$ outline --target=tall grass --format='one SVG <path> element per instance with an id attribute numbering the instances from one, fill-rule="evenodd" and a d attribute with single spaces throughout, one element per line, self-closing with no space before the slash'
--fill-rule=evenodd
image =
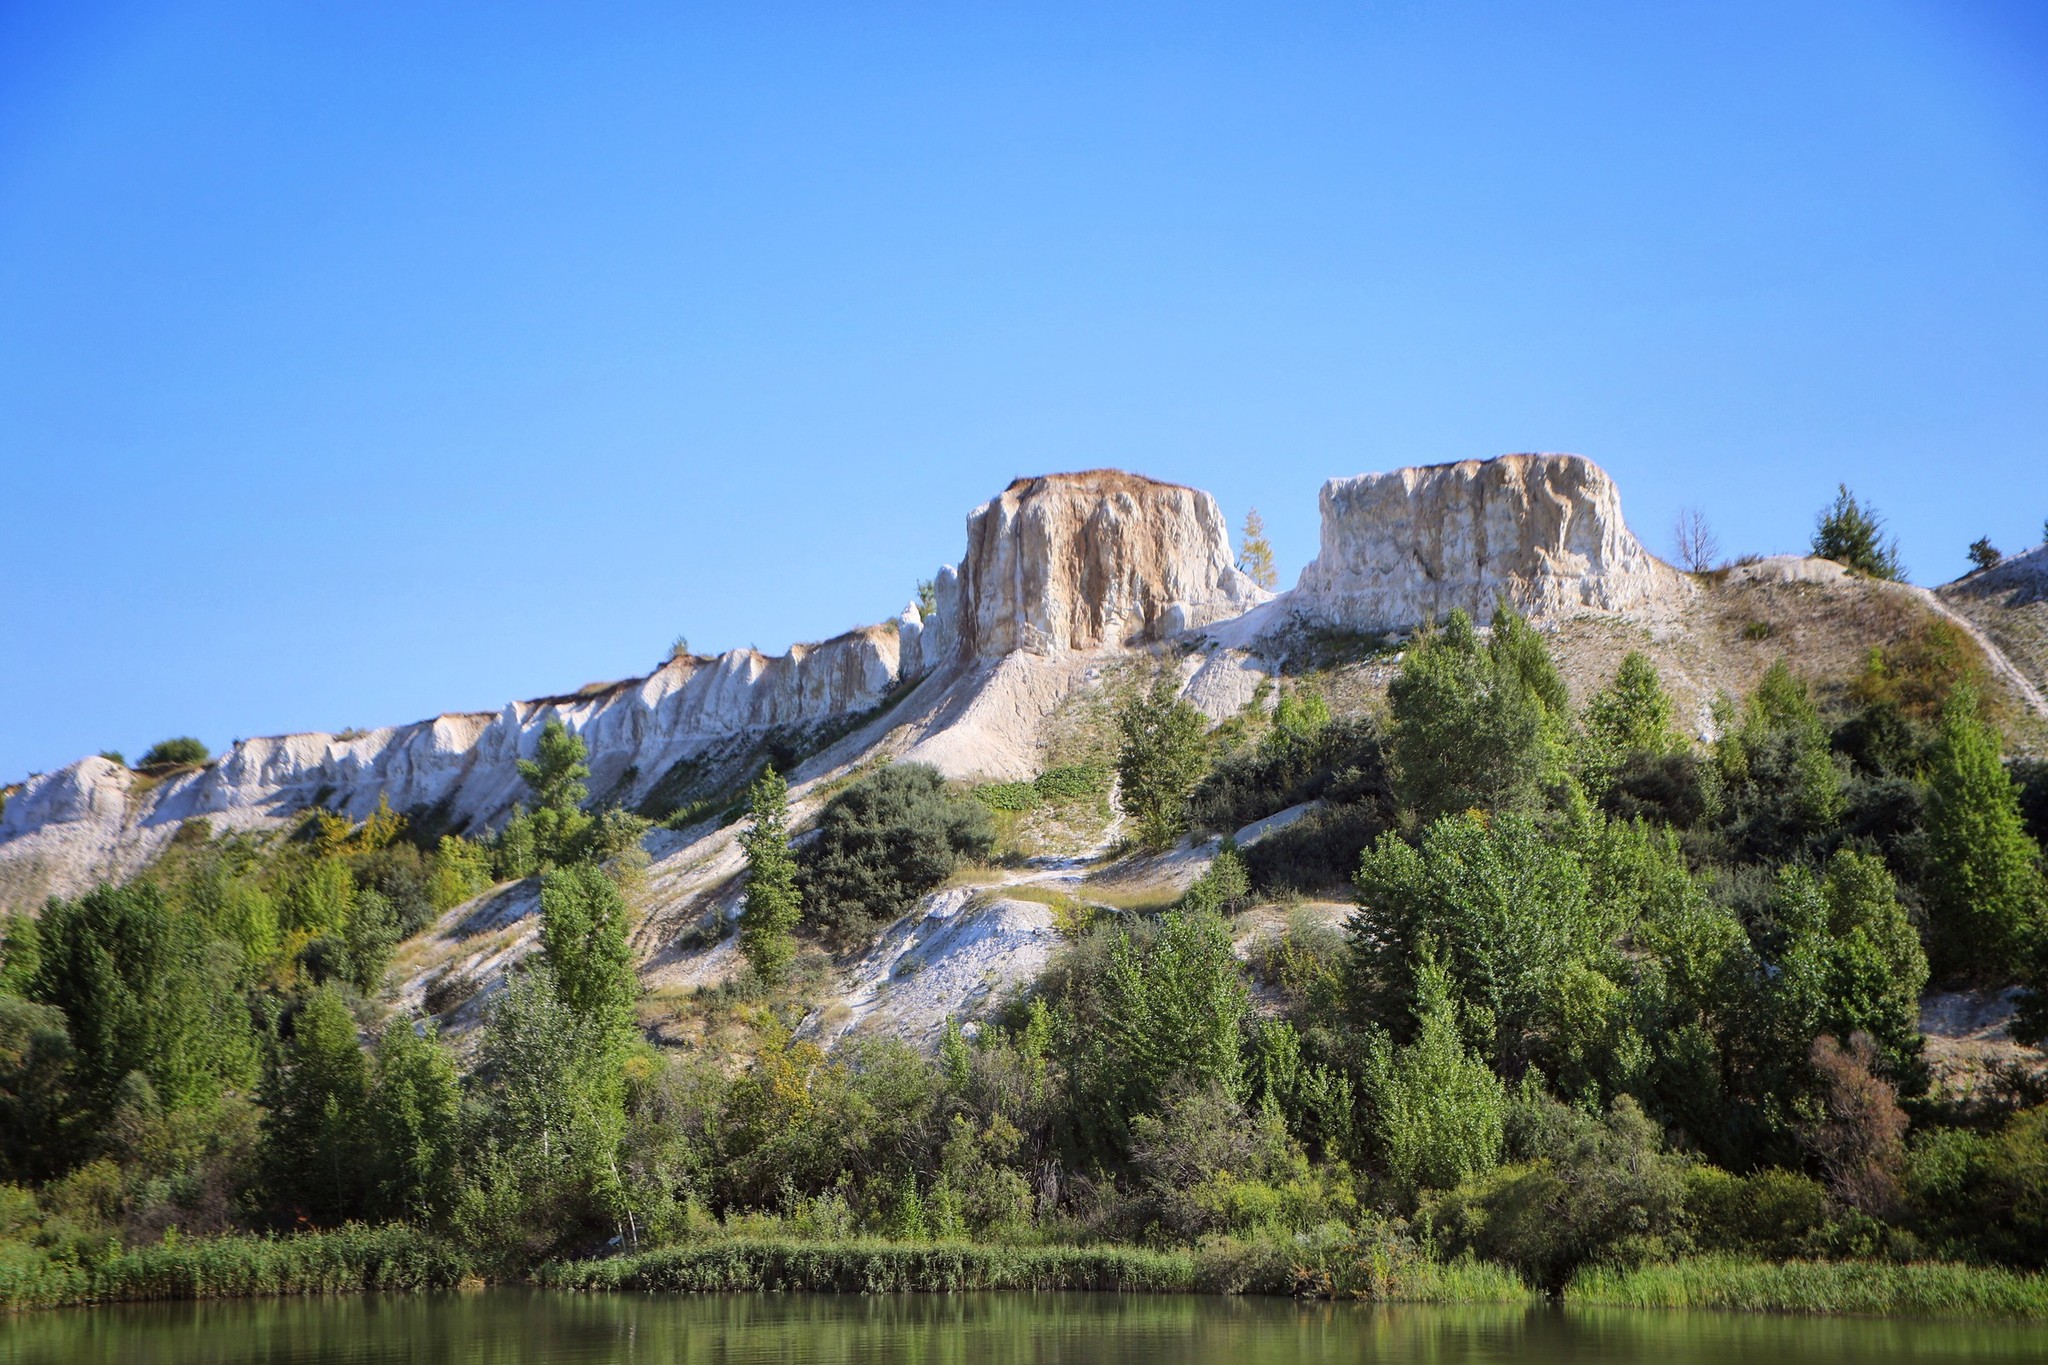
<path id="1" fill-rule="evenodd" d="M 567 1290 L 780 1291 L 875 1293 L 989 1290 L 1087 1290 L 1133 1292 L 1194 1292 L 1299 1295 L 1425 1303 L 1523 1303 L 1536 1296 L 1510 1269 L 1467 1259 L 1445 1263 L 1415 1259 L 1378 1274 L 1352 1256 L 1332 1258 L 1278 1245 L 1219 1239 L 1191 1252 L 1122 1247 L 1019 1246 L 960 1243 L 909 1243 L 870 1239 L 826 1241 L 744 1236 L 593 1261 L 550 1263 L 535 1275 L 542 1285 Z"/>
<path id="2" fill-rule="evenodd" d="M 1729 1257 L 1703 1257 L 1625 1271 L 1594 1267 L 1583 1268 L 1568 1285 L 1564 1297 L 1568 1304 L 1645 1308 L 1706 1308 L 1785 1312 L 1914 1315 L 1968 1315 L 2048 1318 L 2048 1276 L 1949 1263 L 1761 1262 Z"/>
<path id="3" fill-rule="evenodd" d="M 1361 1292 L 1361 1296 L 1388 1302 L 1439 1304 L 1510 1304 L 1534 1302 L 1542 1296 L 1510 1268 L 1491 1262 L 1465 1258 L 1449 1261 L 1417 1261 L 1384 1287 Z"/>
<path id="4" fill-rule="evenodd" d="M 400 1224 L 273 1237 L 229 1236 L 133 1248 L 83 1262 L 16 1245 L 0 1256 L 0 1310 L 125 1301 L 420 1290 L 455 1286 L 470 1273 L 468 1261 L 447 1242 Z"/>
<path id="5" fill-rule="evenodd" d="M 1110 1290 L 1132 1292 L 1180 1291 L 1195 1288 L 1195 1266 L 1189 1254 L 1136 1249 L 985 1245 L 962 1243 L 904 1243 L 862 1239 L 827 1242 L 745 1238 L 670 1248 L 603 1260 L 550 1263 L 535 1276 L 544 1286 L 575 1290 L 751 1291 L 756 1290 L 870 1293 L 984 1290 Z"/>

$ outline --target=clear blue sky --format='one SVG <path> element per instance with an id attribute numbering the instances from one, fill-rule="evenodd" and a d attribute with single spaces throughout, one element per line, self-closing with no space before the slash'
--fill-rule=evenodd
<path id="1" fill-rule="evenodd" d="M 1664 552 L 1677 507 L 1702 506 L 1729 552 L 1798 549 L 1840 479 L 1888 515 L 1917 581 L 1951 578 L 1978 534 L 2010 549 L 2038 541 L 2048 509 L 2048 5 L 1988 3 L 1246 4 L 54 4 L 0 3 L 0 779 L 189 731 L 218 749 L 237 736 L 396 722 L 645 671 L 679 632 L 701 649 L 784 646 L 894 614 L 918 577 L 960 554 L 964 513 L 1016 475 L 1110 463 L 1212 490 L 1232 520 L 1259 506 L 1290 582 L 1316 546 L 1316 489 L 1327 476 L 1520 450 L 1583 451 L 1618 476 L 1635 529 Z"/>

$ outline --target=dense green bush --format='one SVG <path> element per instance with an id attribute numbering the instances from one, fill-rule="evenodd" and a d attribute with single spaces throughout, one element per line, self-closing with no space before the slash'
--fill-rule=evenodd
<path id="1" fill-rule="evenodd" d="M 1367 716 L 1349 716 L 1304 730 L 1277 726 L 1259 743 L 1222 758 L 1196 787 L 1189 801 L 1190 819 L 1197 828 L 1227 834 L 1279 811 L 1310 800 L 1369 804 L 1386 824 L 1391 814 L 1391 790 L 1379 725 Z"/>
<path id="2" fill-rule="evenodd" d="M 1346 885 L 1357 870 L 1362 852 L 1390 826 L 1391 816 L 1378 802 L 1364 800 L 1310 808 L 1287 826 L 1269 832 L 1243 851 L 1254 886 L 1264 893 L 1323 892 Z"/>
<path id="3" fill-rule="evenodd" d="M 1687 1248 L 1684 1213 L 1686 1188 L 1684 1159 L 1661 1152 L 1657 1126 L 1625 1095 L 1601 1118 L 1544 1097 L 1522 1101 L 1517 1145 L 1529 1158 L 1473 1178 L 1444 1200 L 1438 1212 L 1451 1244 L 1516 1269 L 1532 1283 L 1553 1293 L 1561 1292 L 1582 1265 L 1628 1267 L 1666 1258 Z"/>
<path id="4" fill-rule="evenodd" d="M 1686 1171 L 1684 1203 L 1694 1245 L 1701 1253 L 1757 1256 L 1773 1260 L 1823 1255 L 1831 1250 L 1833 1210 L 1827 1191 L 1820 1183 L 1799 1172 L 1769 1167 L 1742 1177 L 1708 1165 L 1698 1165 Z"/>
<path id="5" fill-rule="evenodd" d="M 832 797 L 819 817 L 816 836 L 798 853 L 805 919 L 838 944 L 853 945 L 868 939 L 876 929 L 908 912 L 917 899 L 950 876 L 962 858 L 984 858 L 993 846 L 993 831 L 986 808 L 970 798 L 951 795 L 938 771 L 923 764 L 892 764 Z"/>
<path id="6" fill-rule="evenodd" d="M 2017 788 L 2001 763 L 1999 732 L 1980 716 L 1975 688 L 1959 687 L 1945 705 L 1928 777 L 1926 894 L 1930 913 L 1929 955 L 1942 978 L 1992 984 L 2008 982 L 2048 913 L 2048 883 L 2044 883 L 2040 849 L 2024 830 Z"/>
<path id="7" fill-rule="evenodd" d="M 140 769 L 201 764 L 208 760 L 210 752 L 203 742 L 194 737 L 184 736 L 160 741 L 146 751 L 136 766 Z"/>
<path id="8" fill-rule="evenodd" d="M 1974 1253 L 2036 1269 L 2048 1269 L 2048 1105 L 2015 1113 L 1995 1132 L 1982 1133 L 1964 1129 L 1933 1129 L 1914 1136 L 1906 1167 L 1907 1192 L 1925 1237 L 1941 1254 L 1968 1257 Z"/>

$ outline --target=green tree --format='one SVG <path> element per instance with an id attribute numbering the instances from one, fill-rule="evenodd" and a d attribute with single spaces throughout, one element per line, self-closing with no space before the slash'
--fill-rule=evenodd
<path id="1" fill-rule="evenodd" d="M 1494 615 L 1491 641 L 1483 647 L 1469 615 L 1455 610 L 1441 629 L 1425 631 L 1409 651 L 1389 693 L 1394 729 L 1393 751 L 1396 799 L 1421 824 L 1458 812 L 1529 809 L 1538 804 L 1544 783 L 1561 776 L 1570 728 L 1568 697 L 1541 637 L 1505 604 Z"/>
<path id="2" fill-rule="evenodd" d="M 1154 936 L 1126 930 L 1114 933 L 1100 987 L 1099 1018 L 1085 1030 L 1079 1084 L 1110 1148 L 1118 1149 L 1127 1141 L 1130 1120 L 1141 1113 L 1157 1113 L 1169 1092 L 1216 1086 L 1235 1097 L 1243 1089 L 1242 1028 L 1250 1000 L 1224 924 L 1216 915 L 1175 911 L 1163 917 Z"/>
<path id="3" fill-rule="evenodd" d="M 1917 1062 L 1920 1051 L 1919 1000 L 1930 972 L 1920 939 L 1898 898 L 1895 881 L 1882 858 L 1844 848 L 1831 858 L 1823 887 L 1829 928 L 1828 1005 L 1822 1016 L 1822 1027 L 1845 1042 L 1858 1032 L 1867 1033 L 1878 1046 L 1892 1076 L 1899 1077 Z"/>
<path id="4" fill-rule="evenodd" d="M 283 902 L 282 917 L 286 928 L 315 934 L 339 935 L 347 924 L 355 901 L 356 887 L 347 863 L 339 856 L 317 858 L 289 883 Z"/>
<path id="5" fill-rule="evenodd" d="M 1171 845 L 1188 827 L 1188 798 L 1207 767 L 1207 718 L 1178 696 L 1177 677 L 1168 671 L 1159 676 L 1148 691 L 1132 694 L 1117 712 L 1120 742 L 1117 760 L 1119 805 L 1135 818 L 1140 841 L 1154 850 Z"/>
<path id="6" fill-rule="evenodd" d="M 362 1215 L 367 1198 L 366 1173 L 369 1163 L 364 1124 L 367 1093 L 367 1072 L 354 1020 L 340 993 L 331 986 L 316 987 L 293 1018 L 291 1035 L 266 1079 L 261 1158 L 265 1185 L 275 1202 L 319 1226 L 334 1226 Z"/>
<path id="7" fill-rule="evenodd" d="M 491 885 L 490 857 L 487 848 L 455 835 L 443 835 L 434 854 L 430 879 L 430 897 L 433 908 L 438 911 L 452 908 L 488 889 Z"/>
<path id="8" fill-rule="evenodd" d="M 1270 590 L 1277 585 L 1277 574 L 1272 548 L 1266 536 L 1262 518 L 1256 508 L 1250 508 L 1247 513 L 1240 536 L 1240 546 L 1237 567 L 1261 587 Z"/>
<path id="9" fill-rule="evenodd" d="M 1422 1014 L 1409 991 L 1420 981 L 1423 944 L 1436 943 L 1444 958 L 1437 968 L 1502 1063 L 1526 1059 L 1556 979 L 1569 963 L 1603 956 L 1622 927 L 1591 899 L 1588 873 L 1569 848 L 1549 842 L 1527 817 L 1503 816 L 1490 821 L 1470 814 L 1444 817 L 1427 828 L 1416 846 L 1388 833 L 1364 857 L 1354 883 L 1360 909 L 1350 927 L 1357 999 L 1367 1018 L 1402 1035 Z"/>
<path id="10" fill-rule="evenodd" d="M 48 1182 L 74 1166 L 92 1147 L 93 1126 L 75 1070 L 77 1055 L 60 1010 L 0 992 L 0 1179 L 21 1184 Z"/>
<path id="11" fill-rule="evenodd" d="M 137 883 L 118 888 L 103 885 L 75 901 L 52 899 L 42 915 L 40 960 L 30 996 L 63 1011 L 77 1052 L 76 1073 L 99 1113 L 109 1112 L 119 1083 L 133 1070 L 147 1075 L 168 1110 L 210 1106 L 225 1087 L 246 1084 L 254 1070 L 255 1048 L 247 1008 L 234 980 L 241 954 L 232 947 L 209 938 L 196 917 L 171 913 L 154 884 Z"/>
<path id="12" fill-rule="evenodd" d="M 533 809 L 521 813 L 530 824 L 534 858 L 538 869 L 574 861 L 580 840 L 592 818 L 581 808 L 588 795 L 586 780 L 590 774 L 587 748 L 581 737 L 570 734 L 560 719 L 551 717 L 544 723 L 533 760 L 519 759 L 517 768 L 533 797 Z"/>
<path id="13" fill-rule="evenodd" d="M 2003 559 L 2001 552 L 1989 541 L 1988 537 L 1981 537 L 1968 547 L 1968 558 L 1974 571 L 1981 571 L 1996 567 Z"/>
<path id="14" fill-rule="evenodd" d="M 1811 549 L 1816 556 L 1832 560 L 1856 572 L 1883 579 L 1900 580 L 1904 575 L 1895 538 L 1888 541 L 1883 537 L 1883 521 L 1876 511 L 1858 502 L 1846 485 L 1841 484 L 1835 501 L 1819 514 Z"/>
<path id="15" fill-rule="evenodd" d="M 39 971 L 42 955 L 42 937 L 38 921 L 32 916 L 19 911 L 7 915 L 0 925 L 4 925 L 4 933 L 0 933 L 0 992 L 28 996 Z"/>
<path id="16" fill-rule="evenodd" d="M 1830 736 L 1806 685 L 1780 660 L 1772 663 L 1735 722 L 1722 707 L 1723 736 L 1715 744 L 1716 767 L 1726 797 L 1723 815 L 1738 849 L 1749 858 L 1778 860 L 1808 851 L 1810 844 L 1834 834 L 1847 805 L 1842 772 L 1831 747 Z"/>
<path id="17" fill-rule="evenodd" d="M 439 1227 L 451 1212 L 456 1197 L 462 1104 L 459 1074 L 454 1059 L 429 1026 L 417 1030 L 409 1020 L 397 1019 L 386 1026 L 377 1044 L 366 1103 L 366 1128 L 376 1171 L 376 1201 L 381 1215 Z"/>
<path id="18" fill-rule="evenodd" d="M 803 910 L 796 862 L 791 852 L 787 830 L 787 782 L 770 766 L 753 785 L 749 795 L 751 823 L 740 839 L 747 858 L 746 894 L 739 925 L 740 947 L 757 978 L 772 986 L 784 983 L 795 955 L 794 932 Z"/>
<path id="19" fill-rule="evenodd" d="M 623 1041 L 631 1036 L 638 985 L 627 935 L 628 909 L 616 883 L 599 866 L 575 863 L 543 873 L 541 893 L 541 944 L 553 983 L 564 1005 L 599 1037 Z"/>
<path id="20" fill-rule="evenodd" d="M 1417 961 L 1414 986 L 1415 1038 L 1410 1045 L 1396 1049 L 1385 1032 L 1375 1034 L 1366 1059 L 1363 1088 L 1371 1110 L 1369 1124 L 1380 1158 L 1390 1175 L 1409 1188 L 1449 1189 L 1500 1161 L 1508 1103 L 1502 1083 L 1485 1063 L 1465 1050 L 1450 974 L 1426 947 Z"/>
<path id="21" fill-rule="evenodd" d="M 2043 889 L 2039 849 L 2024 830 L 2015 784 L 2001 761 L 1999 732 L 1981 716 L 1976 690 L 1965 683 L 1950 692 L 1932 755 L 1927 788 L 1927 869 L 1921 884 L 1929 912 L 1929 951 L 1937 976 L 1995 983 L 2013 979 L 2041 913 Z"/>
<path id="22" fill-rule="evenodd" d="M 359 893 L 342 935 L 347 980 L 363 995 L 373 995 L 381 985 L 395 948 L 404 936 L 395 907 L 387 897 L 376 891 L 364 890 Z"/>
<path id="23" fill-rule="evenodd" d="M 475 1175 L 458 1198 L 454 1222 L 472 1244 L 493 1248 L 514 1259 L 544 1251 L 601 1227 L 614 1229 L 625 1197 L 617 1158 L 626 1123 L 623 1053 L 598 1023 L 569 1009 L 548 965 L 541 962 L 516 975 L 491 1013 L 479 1054 L 484 1106 L 483 1145 L 475 1157 Z"/>
<path id="24" fill-rule="evenodd" d="M 1684 751 L 1685 742 L 1674 725 L 1674 706 L 1653 663 L 1639 651 L 1631 651 L 1624 659 L 1613 681 L 1590 698 L 1584 712 L 1581 772 L 1590 796 L 1601 797 L 1625 764 L 1636 757 L 1661 757 Z"/>
<path id="25" fill-rule="evenodd" d="M 1779 869 L 1766 920 L 1758 926 L 1772 965 L 1766 998 L 1776 1019 L 1753 1021 L 1750 1042 L 1777 1048 L 1771 1069 L 1793 1074 L 1817 1033 L 1845 1040 L 1863 1032 L 1881 1045 L 1889 1073 L 1907 1075 L 1917 1062 L 1920 1048 L 1917 1005 L 1929 971 L 1917 936 L 1897 897 L 1895 883 L 1881 858 L 1847 849 L 1835 853 L 1821 878 L 1798 866 Z"/>

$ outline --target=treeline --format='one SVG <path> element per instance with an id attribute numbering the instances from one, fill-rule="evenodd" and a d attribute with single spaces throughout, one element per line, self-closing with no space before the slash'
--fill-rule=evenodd
<path id="1" fill-rule="evenodd" d="M 718 1242 L 846 1247 L 866 1239 L 1196 1250 L 1204 1285 L 1395 1296 L 1471 1256 L 1555 1291 L 1589 1264 L 1619 1272 L 1687 1257 L 1939 1259 L 2039 1268 L 2048 1254 L 2048 1108 L 2034 1075 L 2015 1070 L 1967 1101 L 1929 1093 L 1916 1007 L 1925 985 L 2025 986 L 2037 1032 L 2044 893 L 2039 851 L 1963 650 L 1936 632 L 1881 653 L 1828 709 L 1782 664 L 1746 699 L 1721 703 L 1711 745 L 1689 741 L 1650 662 L 1635 655 L 1582 707 L 1574 707 L 1539 633 L 1504 609 L 1483 633 L 1461 614 L 1409 645 L 1383 717 L 1335 716 L 1307 678 L 1214 728 L 1162 682 L 1125 698 L 1104 760 L 1134 839 L 1155 846 L 1305 806 L 1308 812 L 1240 852 L 1228 845 L 1177 906 L 1156 916 L 1065 906 L 1065 942 L 1038 983 L 996 1020 L 948 1029 L 935 1057 L 883 1038 L 826 1051 L 798 1037 L 834 953 L 855 953 L 966 860 L 993 856 L 990 807 L 915 764 L 881 766 L 829 795 L 810 838 L 793 840 L 786 785 L 765 772 L 750 793 L 742 980 L 691 998 L 700 1046 L 651 1047 L 629 945 L 632 818 L 585 811 L 581 743 L 552 728 L 525 773 L 533 800 L 493 841 L 416 843 L 387 811 L 358 826 L 316 812 L 289 841 L 189 837 L 144 878 L 12 923 L 0 976 L 0 1134 L 7 1166 L 0 1216 L 18 1249 L 83 1265 L 164 1234 L 406 1221 L 502 1272 L 565 1256 Z M 469 1056 L 372 996 L 394 942 L 494 878 L 538 876 L 541 950 L 489 1002 Z M 1350 881 L 1358 910 L 1343 927 L 1304 914 L 1239 957 L 1232 916 L 1252 901 Z M 734 1255 L 645 1259 L 613 1276 L 740 1277 L 759 1260 Z"/>

